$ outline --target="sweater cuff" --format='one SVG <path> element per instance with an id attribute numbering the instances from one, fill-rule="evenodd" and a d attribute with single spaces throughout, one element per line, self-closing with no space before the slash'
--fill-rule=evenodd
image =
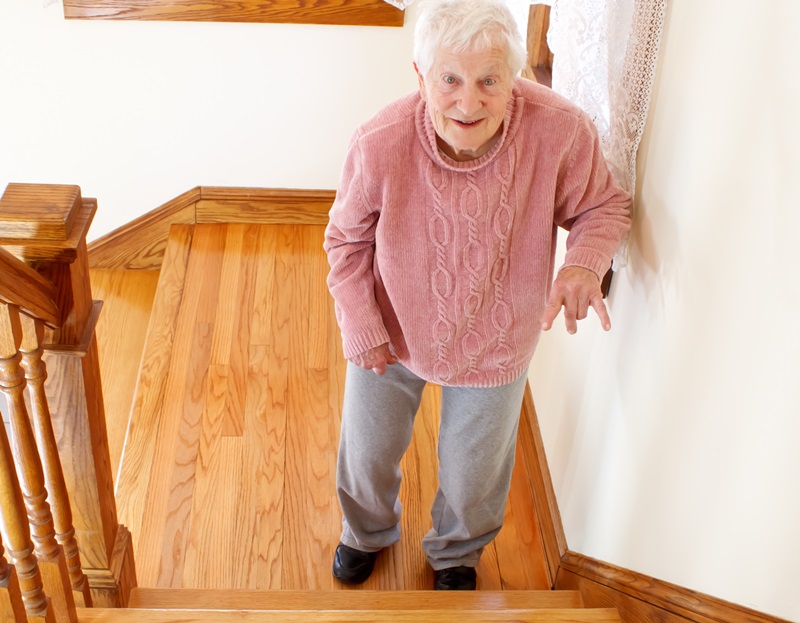
<path id="1" fill-rule="evenodd" d="M 559 270 L 571 266 L 576 266 L 588 269 L 595 273 L 601 282 L 611 264 L 611 259 L 604 254 L 593 249 L 585 247 L 578 247 L 569 250 L 566 255 L 564 263 Z"/>
<path id="2" fill-rule="evenodd" d="M 370 349 L 390 341 L 389 335 L 385 327 L 381 326 L 365 330 L 353 335 L 343 335 L 343 349 L 345 358 L 349 359 Z"/>

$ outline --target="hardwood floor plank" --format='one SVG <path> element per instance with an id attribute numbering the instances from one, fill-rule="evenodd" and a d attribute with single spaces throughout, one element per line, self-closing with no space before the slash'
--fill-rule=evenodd
<path id="1" fill-rule="evenodd" d="M 224 229 L 196 226 L 188 265 L 185 290 L 176 327 L 175 342 L 163 399 L 163 414 L 158 429 L 148 484 L 139 544 L 136 550 L 138 583 L 143 586 L 182 587 L 183 553 L 190 526 L 185 525 L 186 515 L 191 508 L 191 498 L 194 482 L 194 458 L 199 438 L 199 423 L 203 406 L 196 403 L 205 397 L 204 379 L 211 353 L 211 332 L 213 325 L 216 298 L 207 299 L 218 283 L 221 266 L 218 260 L 224 247 Z"/>
<path id="2" fill-rule="evenodd" d="M 159 271 L 140 271 L 92 269 L 90 275 L 93 299 L 103 300 L 103 309 L 97 325 L 97 340 L 112 473 L 117 474 L 129 421 L 139 369 L 159 278 Z"/>
<path id="3" fill-rule="evenodd" d="M 430 589 L 434 578 L 419 542 L 430 527 L 438 464 L 436 448 L 441 389 L 430 385 L 424 393 L 411 444 L 401 466 L 404 474 L 400 495 L 404 508 L 401 541 L 379 555 L 375 574 L 361 587 L 345 587 L 331 578 L 330 566 L 342 525 L 335 487 L 336 460 L 346 366 L 332 301 L 324 285 L 328 262 L 321 250 L 323 227 L 304 225 L 196 225 L 186 276 L 186 285 L 175 321 L 169 371 L 164 373 L 162 418 L 153 420 L 148 465 L 139 460 L 145 479 L 138 492 L 142 521 L 136 559 L 141 587 L 313 590 Z M 541 551 L 534 562 L 541 541 L 531 508 L 525 461 L 518 453 L 503 533 L 486 548 L 479 567 L 479 589 L 548 588 Z"/>

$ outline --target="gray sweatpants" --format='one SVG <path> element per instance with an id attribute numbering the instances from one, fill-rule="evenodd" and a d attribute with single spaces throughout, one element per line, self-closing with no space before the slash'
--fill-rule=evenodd
<path id="1" fill-rule="evenodd" d="M 496 535 L 502 526 L 514 461 L 519 414 L 527 375 L 523 374 L 518 380 L 497 388 L 443 387 L 438 449 L 439 465 L 439 485 L 431 511 L 433 526 L 422 541 L 430 566 L 436 570 L 457 566 L 476 566 L 483 549 Z M 400 540 L 401 505 L 398 498 L 401 480 L 400 461 L 411 441 L 414 420 L 426 382 L 398 363 L 390 366 L 382 377 L 348 362 L 337 473 L 337 490 L 343 514 L 342 544 L 364 551 L 375 552 Z"/>

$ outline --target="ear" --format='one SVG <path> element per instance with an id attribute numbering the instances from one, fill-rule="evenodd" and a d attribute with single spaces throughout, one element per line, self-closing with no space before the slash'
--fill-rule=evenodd
<path id="1" fill-rule="evenodd" d="M 417 75 L 419 88 L 421 97 L 423 101 L 426 101 L 426 92 L 423 75 L 415 61 L 413 64 L 415 71 Z"/>

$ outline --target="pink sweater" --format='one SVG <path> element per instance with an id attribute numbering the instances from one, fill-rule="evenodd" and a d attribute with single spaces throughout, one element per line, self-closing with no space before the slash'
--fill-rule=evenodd
<path id="1" fill-rule="evenodd" d="M 423 379 L 450 386 L 494 387 L 512 382 L 526 370 L 538 340 L 540 321 L 553 277 L 557 226 L 570 230 L 565 266 L 582 266 L 602 277 L 629 225 L 629 195 L 614 182 L 602 156 L 595 128 L 586 114 L 547 88 L 519 78 L 507 109 L 502 139 L 482 158 L 466 162 L 454 162 L 440 155 L 429 114 L 418 93 L 409 95 L 383 109 L 357 131 L 351 141 L 324 240 L 331 268 L 327 283 L 334 298 L 346 358 L 387 342 L 401 363 Z"/>

